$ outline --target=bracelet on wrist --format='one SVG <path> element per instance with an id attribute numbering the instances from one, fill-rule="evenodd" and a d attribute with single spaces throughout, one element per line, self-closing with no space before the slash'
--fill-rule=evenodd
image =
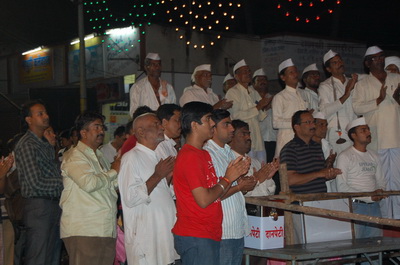
<path id="1" fill-rule="evenodd" d="M 215 184 L 218 185 L 222 188 L 223 193 L 225 191 L 225 187 L 220 183 Z"/>
<path id="2" fill-rule="evenodd" d="M 224 177 L 220 178 L 222 179 L 226 182 L 227 182 L 229 186 L 231 184 L 231 182 L 228 178 Z"/>

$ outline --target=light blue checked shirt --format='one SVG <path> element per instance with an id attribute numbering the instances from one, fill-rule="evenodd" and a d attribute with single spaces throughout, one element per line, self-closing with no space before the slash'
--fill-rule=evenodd
<path id="1" fill-rule="evenodd" d="M 222 226 L 223 230 L 222 239 L 238 239 L 243 237 L 248 234 L 248 219 L 246 210 L 245 205 L 245 200 L 243 195 L 241 192 L 237 192 L 228 198 L 222 200 L 223 217 L 223 221 Z M 231 149 L 229 145 L 225 144 L 226 145 L 222 148 L 212 140 L 208 140 L 204 147 L 204 149 L 208 151 L 211 157 L 216 173 L 219 178 L 224 177 L 227 168 L 230 162 L 236 158 L 234 153 Z M 231 186 L 236 186 L 238 182 L 234 182 Z"/>

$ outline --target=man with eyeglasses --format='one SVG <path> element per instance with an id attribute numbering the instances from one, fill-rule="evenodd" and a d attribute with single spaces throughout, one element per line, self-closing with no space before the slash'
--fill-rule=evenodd
<path id="1" fill-rule="evenodd" d="M 400 108 L 399 110 L 400 97 L 399 93 L 400 75 L 384 72 L 385 58 L 384 53 L 378 46 L 372 46 L 367 49 L 364 59 L 364 64 L 369 71 L 369 75 L 356 84 L 353 97 L 353 108 L 356 113 L 365 117 L 366 122 L 370 127 L 372 139 L 369 149 L 377 151 L 381 160 L 382 166 L 387 183 L 386 190 L 400 190 L 400 169 L 398 165 L 400 160 L 400 140 L 398 133 L 400 130 Z M 382 217 L 400 219 L 400 196 L 391 196 L 387 199 L 382 201 L 383 204 L 382 211 Z"/>
<path id="2" fill-rule="evenodd" d="M 356 83 L 358 80 L 358 74 L 352 74 L 352 78 L 350 79 L 345 76 L 345 65 L 340 55 L 330 49 L 323 57 L 323 61 L 325 69 L 331 76 L 319 85 L 319 98 L 320 96 L 319 110 L 324 114 L 328 121 L 328 128 L 327 139 L 333 146 L 334 151 L 338 154 L 342 151 L 351 146 L 351 142 L 344 129 L 349 122 L 357 118 L 352 106 L 352 92 Z"/>
<path id="3" fill-rule="evenodd" d="M 193 85 L 184 89 L 183 95 L 181 97 L 179 102 L 181 106 L 182 106 L 189 102 L 196 101 L 207 103 L 213 106 L 214 109 L 228 109 L 232 107 L 232 101 L 228 101 L 225 99 L 220 100 L 217 94 L 215 94 L 211 88 L 212 81 L 211 64 L 204 64 L 196 67 L 193 72 L 191 79 Z"/>
<path id="4" fill-rule="evenodd" d="M 64 155 L 63 162 L 61 166 L 64 188 L 61 195 L 60 204 L 62 211 L 60 227 L 63 240 L 69 256 L 70 264 L 79 265 L 108 265 L 113 263 L 115 255 L 117 200 L 117 176 L 120 166 L 120 157 L 117 156 L 111 165 L 98 148 L 103 143 L 105 127 L 103 115 L 93 112 L 85 112 L 77 117 L 75 124 L 79 134 L 79 141 L 76 147 Z"/>
<path id="5" fill-rule="evenodd" d="M 304 68 L 302 75 L 302 81 L 303 89 L 300 89 L 299 91 L 302 97 L 308 104 L 308 109 L 312 109 L 317 112 L 319 109 L 319 100 L 318 89 L 321 81 L 320 80 L 320 74 L 319 70 L 316 65 L 316 63 L 314 63 Z"/>
<path id="6" fill-rule="evenodd" d="M 333 179 L 340 173 L 340 170 L 335 168 L 326 168 L 324 155 L 320 144 L 312 140 L 312 138 L 315 134 L 315 119 L 309 111 L 305 110 L 296 111 L 292 118 L 292 125 L 295 135 L 293 139 L 284 146 L 280 154 L 280 161 L 287 164 L 288 184 L 293 193 L 314 193 L 327 192 L 326 181 Z"/>

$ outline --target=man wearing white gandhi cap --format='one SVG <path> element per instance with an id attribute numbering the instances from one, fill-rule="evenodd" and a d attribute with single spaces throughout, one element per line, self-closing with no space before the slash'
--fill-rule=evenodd
<path id="1" fill-rule="evenodd" d="M 228 109 L 232 107 L 232 102 L 228 101 L 225 99 L 220 100 L 218 96 L 213 91 L 210 87 L 211 87 L 212 80 L 211 65 L 209 64 L 203 64 L 196 67 L 193 72 L 191 78 L 193 85 L 184 89 L 184 93 L 181 97 L 179 102 L 182 107 L 188 102 L 197 101 L 205 103 L 212 105 L 214 109 Z"/>
<path id="2" fill-rule="evenodd" d="M 314 111 L 318 111 L 319 107 L 319 99 L 318 90 L 320 82 L 320 72 L 318 68 L 317 67 L 316 63 L 314 63 L 304 68 L 301 80 L 303 85 L 303 89 L 299 89 L 299 91 L 303 99 L 307 102 L 308 106 L 308 109 L 313 109 Z"/>
<path id="3" fill-rule="evenodd" d="M 156 111 L 160 105 L 167 103 L 176 103 L 176 96 L 173 87 L 164 80 L 161 79 L 161 59 L 158 53 L 148 53 L 145 59 L 144 64 L 144 69 L 147 75 L 147 77 L 141 79 L 132 86 L 130 90 L 130 115 L 132 116 L 134 112 L 139 106 L 143 106 L 145 105 Z"/>
<path id="4" fill-rule="evenodd" d="M 397 56 L 390 56 L 385 58 L 385 70 L 388 72 L 400 74 L 400 58 Z"/>
<path id="5" fill-rule="evenodd" d="M 380 192 L 384 190 L 386 185 L 381 163 L 377 153 L 371 150 L 367 150 L 367 146 L 371 143 L 371 133 L 364 117 L 361 117 L 350 122 L 346 127 L 349 137 L 353 142 L 353 145 L 338 155 L 337 166 L 343 172 L 336 177 L 337 188 L 339 192 Z M 358 197 L 353 199 L 352 204 L 353 212 L 359 214 L 381 217 L 380 205 L 379 202 L 386 197 L 376 195 L 369 197 Z M 355 224 L 355 234 L 356 238 L 366 238 L 382 236 L 382 230 L 374 224 L 368 223 Z"/>
<path id="6" fill-rule="evenodd" d="M 344 130 L 349 122 L 353 120 L 357 117 L 354 112 L 352 106 L 352 94 L 355 84 L 358 80 L 358 74 L 353 74 L 351 80 L 344 75 L 345 71 L 345 65 L 340 55 L 330 49 L 323 57 L 323 61 L 325 69 L 331 76 L 321 83 L 318 90 L 320 99 L 319 110 L 323 112 L 328 122 L 328 127 L 327 140 L 333 145 L 334 151 L 338 154 L 342 151 L 351 146 L 351 142 Z"/>
<path id="7" fill-rule="evenodd" d="M 264 109 L 268 102 L 268 98 L 261 98 L 257 91 L 252 87 L 250 85 L 252 78 L 252 73 L 249 66 L 246 64 L 245 60 L 241 60 L 233 67 L 234 76 L 238 83 L 230 89 L 228 91 L 225 98 L 232 101 L 233 105 L 230 111 L 232 120 L 235 119 L 239 119 L 248 123 L 249 125 L 252 136 L 252 144 L 249 156 L 256 158 L 260 161 L 265 162 L 266 160 L 266 156 L 263 139 L 261 133 L 259 122 L 265 119 L 266 115 Z"/>
<path id="8" fill-rule="evenodd" d="M 223 84 L 223 90 L 226 95 L 227 91 L 235 85 L 237 84 L 237 82 L 234 78 L 229 72 L 225 77 L 222 84 Z"/>
<path id="9" fill-rule="evenodd" d="M 371 130 L 372 142 L 367 148 L 378 152 L 382 165 L 387 183 L 386 190 L 400 190 L 400 139 L 399 135 L 400 127 L 400 110 L 399 106 L 400 100 L 399 90 L 400 74 L 386 73 L 384 69 L 385 58 L 384 53 L 378 46 L 372 46 L 367 49 L 364 59 L 364 65 L 369 71 L 369 75 L 356 84 L 353 95 L 353 109 L 359 115 L 363 115 Z M 382 207 L 382 213 L 383 217 L 400 219 L 400 196 L 391 196 L 384 202 L 386 207 Z"/>
<path id="10" fill-rule="evenodd" d="M 306 110 L 308 106 L 301 96 L 297 86 L 299 80 L 298 75 L 298 71 L 291 58 L 290 58 L 279 64 L 278 71 L 280 79 L 285 83 L 285 87 L 282 91 L 275 95 L 272 102 L 273 116 L 273 124 L 274 128 L 278 129 L 276 150 L 275 151 L 275 157 L 279 157 L 280 152 L 284 145 L 294 138 L 294 132 L 292 128 L 291 119 L 294 113 L 299 110 Z"/>

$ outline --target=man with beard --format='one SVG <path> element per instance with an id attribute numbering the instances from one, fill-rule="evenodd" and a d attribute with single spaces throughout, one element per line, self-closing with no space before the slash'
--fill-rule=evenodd
<path id="1" fill-rule="evenodd" d="M 321 83 L 318 91 L 320 99 L 319 109 L 326 116 L 328 123 L 328 127 L 327 140 L 333 145 L 334 151 L 338 154 L 342 151 L 351 146 L 351 142 L 347 136 L 345 129 L 348 123 L 356 118 L 352 105 L 352 92 L 355 85 L 358 80 L 357 74 L 353 74 L 351 80 L 344 75 L 345 69 L 344 62 L 339 54 L 331 50 L 329 50 L 323 57 L 324 66 L 326 70 L 331 76 Z M 346 140 L 345 142 L 337 140 L 340 138 Z"/>
<path id="2" fill-rule="evenodd" d="M 265 149 L 261 132 L 259 122 L 265 119 L 266 115 L 264 108 L 268 105 L 269 101 L 268 98 L 261 98 L 260 96 L 254 88 L 250 86 L 252 75 L 251 69 L 244 60 L 240 60 L 233 68 L 234 76 L 238 83 L 227 92 L 226 97 L 227 99 L 232 101 L 233 105 L 230 111 L 232 119 L 240 119 L 248 123 L 252 132 L 253 139 L 251 152 L 249 154 L 250 157 L 254 157 L 263 162 L 266 162 L 266 156 Z"/>
<path id="3" fill-rule="evenodd" d="M 19 141 L 15 149 L 15 157 L 18 168 L 19 179 L 21 188 L 21 194 L 24 199 L 23 222 L 26 228 L 25 264 L 30 265 L 54 265 L 59 264 L 60 260 L 61 242 L 59 235 L 59 225 L 61 210 L 59 206 L 59 200 L 62 189 L 62 180 L 55 157 L 54 149 L 44 137 L 44 132 L 49 126 L 49 118 L 45 106 L 39 101 L 33 101 L 23 105 L 22 112 L 24 123 L 29 128 L 24 136 Z"/>
<path id="4" fill-rule="evenodd" d="M 381 192 L 385 189 L 386 183 L 383 173 L 381 164 L 378 155 L 375 151 L 367 150 L 367 146 L 371 143 L 371 132 L 369 127 L 366 122 L 364 116 L 351 122 L 347 125 L 348 136 L 355 144 L 342 152 L 338 157 L 337 166 L 341 169 L 342 173 L 337 176 L 337 188 L 339 192 Z M 385 196 L 372 196 L 370 197 L 359 197 L 352 200 L 352 204 L 353 212 L 359 214 L 363 214 L 371 216 L 381 217 L 379 201 Z M 357 222 L 355 226 L 355 234 L 356 238 L 366 238 L 382 236 L 382 229 L 374 224 Z"/>
<path id="5" fill-rule="evenodd" d="M 313 141 L 312 138 L 315 134 L 315 119 L 309 111 L 302 110 L 295 113 L 292 118 L 292 126 L 295 134 L 294 138 L 285 145 L 282 150 L 280 156 L 281 163 L 286 163 L 287 165 L 288 184 L 292 192 L 301 194 L 304 193 L 316 193 L 327 192 L 325 181 L 333 179 L 340 173 L 340 170 L 335 168 L 326 168 L 324 155 L 322 151 L 321 145 Z"/>
<path id="6" fill-rule="evenodd" d="M 398 133 L 400 130 L 400 111 L 399 107 L 400 101 L 400 85 L 400 74 L 384 72 L 384 53 L 378 46 L 373 46 L 367 49 L 364 60 L 365 67 L 370 71 L 369 75 L 356 84 L 353 96 L 353 107 L 355 112 L 359 115 L 363 115 L 370 128 L 372 139 L 371 143 L 368 147 L 369 150 L 377 151 L 381 160 L 382 166 L 387 184 L 386 190 L 400 190 L 400 169 L 399 165 L 400 157 L 400 140 Z M 400 196 L 391 196 L 386 200 L 382 201 L 382 215 L 387 218 L 391 218 L 400 219 Z"/>
<path id="7" fill-rule="evenodd" d="M 189 102 L 193 101 L 197 101 L 207 103 L 213 106 L 214 109 L 228 109 L 232 107 L 232 102 L 225 99 L 219 100 L 219 96 L 215 94 L 211 88 L 212 81 L 211 64 L 204 64 L 196 67 L 192 75 L 191 79 L 194 84 L 192 86 L 185 88 L 183 94 L 180 99 L 179 103 L 182 106 Z"/>
<path id="8" fill-rule="evenodd" d="M 320 79 L 320 73 L 316 65 L 316 63 L 313 63 L 305 68 L 303 71 L 302 76 L 302 81 L 303 89 L 299 90 L 304 100 L 308 105 L 308 109 L 316 111 L 318 111 L 319 107 L 318 106 L 319 102 L 318 87 L 319 89 Z"/>
<path id="9" fill-rule="evenodd" d="M 156 111 L 160 105 L 167 103 L 176 103 L 176 96 L 173 87 L 164 80 L 161 79 L 161 60 L 160 56 L 156 53 L 148 53 L 145 59 L 144 66 L 147 77 L 140 80 L 131 87 L 130 92 L 130 115 L 132 116 L 136 109 L 140 106 L 147 106 Z"/>
<path id="10" fill-rule="evenodd" d="M 244 238 L 248 233 L 247 215 L 245 205 L 245 200 L 243 195 L 249 191 L 253 190 L 257 182 L 253 176 L 240 178 L 232 183 L 232 185 L 222 199 L 223 220 L 222 225 L 222 240 L 220 244 L 220 265 L 240 265 L 242 260 L 244 245 Z M 220 179 L 224 176 L 229 164 L 236 159 L 235 155 L 228 144 L 233 139 L 234 129 L 231 123 L 230 113 L 225 110 L 214 110 L 211 117 L 215 124 L 214 133 L 212 139 L 208 140 L 204 147 L 210 155 L 217 175 Z"/>
<path id="11" fill-rule="evenodd" d="M 115 255 L 117 200 L 117 176 L 120 165 L 120 158 L 117 157 L 111 166 L 98 147 L 102 144 L 104 137 L 104 116 L 94 112 L 85 112 L 77 117 L 75 125 L 79 133 L 79 141 L 76 147 L 66 153 L 61 166 L 64 186 L 60 201 L 60 205 L 62 209 L 61 224 L 61 236 L 68 252 L 70 265 L 78 265 L 98 264 L 105 265 L 112 264 Z"/>
<path id="12" fill-rule="evenodd" d="M 289 58 L 281 63 L 278 67 L 279 77 L 281 81 L 285 84 L 285 89 L 275 95 L 272 102 L 273 116 L 273 124 L 274 128 L 278 129 L 277 140 L 277 144 L 275 152 L 275 157 L 279 157 L 280 152 L 284 145 L 292 139 L 294 134 L 291 124 L 291 119 L 294 113 L 299 110 L 307 110 L 307 103 L 303 100 L 297 87 L 298 83 L 298 71 L 291 58 Z"/>
<path id="13" fill-rule="evenodd" d="M 173 236 L 171 231 L 176 219 L 176 209 L 169 186 L 172 178 L 172 172 L 175 162 L 175 157 L 170 156 L 163 160 L 158 158 L 155 151 L 159 143 L 164 140 L 164 130 L 160 121 L 154 113 L 146 113 L 136 118 L 133 124 L 134 134 L 137 138 L 137 142 L 136 146 L 125 154 L 122 159 L 121 171 L 118 177 L 119 184 L 124 216 L 125 240 L 125 246 L 128 264 L 144 264 L 165 265 L 173 263 L 179 258 L 174 248 Z"/>

